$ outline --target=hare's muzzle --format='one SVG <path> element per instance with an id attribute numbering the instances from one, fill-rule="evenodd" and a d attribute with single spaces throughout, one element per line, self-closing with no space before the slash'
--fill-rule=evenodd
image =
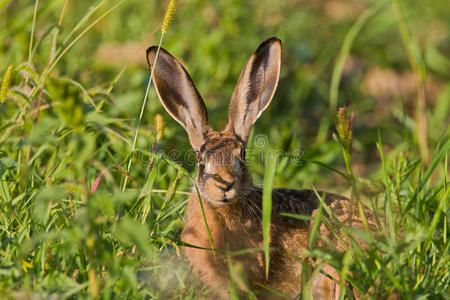
<path id="1" fill-rule="evenodd" d="M 222 206 L 234 202 L 241 191 L 245 187 L 247 180 L 244 178 L 247 173 L 247 171 L 240 147 L 229 147 L 226 149 L 220 149 L 220 151 L 206 151 L 202 153 L 198 171 L 197 180 L 201 197 L 216 206 Z"/>

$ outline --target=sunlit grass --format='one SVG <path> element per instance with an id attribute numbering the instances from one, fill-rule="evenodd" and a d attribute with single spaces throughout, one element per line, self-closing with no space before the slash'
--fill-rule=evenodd
<path id="1" fill-rule="evenodd" d="M 180 239 L 187 197 L 193 184 L 194 167 L 189 157 L 187 135 L 162 109 L 152 89 L 145 95 L 149 74 L 144 60 L 146 44 L 141 53 L 144 63 L 137 66 L 129 63 L 130 53 L 113 61 L 113 57 L 102 58 L 111 64 L 100 63 L 95 50 L 100 44 L 114 41 L 118 44 L 143 39 L 162 26 L 165 33 L 163 46 L 184 60 L 207 103 L 212 126 L 224 125 L 227 102 L 243 64 L 255 46 L 267 36 L 277 35 L 283 40 L 284 50 L 280 85 L 272 105 L 256 125 L 255 132 L 266 136 L 272 149 L 287 152 L 302 151 L 302 164 L 258 155 L 264 153 L 253 139 L 248 146 L 248 159 L 255 181 L 264 187 L 263 221 L 265 240 L 264 249 L 249 249 L 227 254 L 231 257 L 255 251 L 266 251 L 266 272 L 269 268 L 270 191 L 272 187 L 315 188 L 351 195 L 376 212 L 379 231 L 375 233 L 344 228 L 345 234 L 357 236 L 368 245 L 365 249 L 352 241 L 345 253 L 314 247 L 321 222 L 327 222 L 328 207 L 322 203 L 312 228 L 302 275 L 305 282 L 314 275 L 312 266 L 323 262 L 331 266 L 345 279 L 358 291 L 369 298 L 381 299 L 395 293 L 404 298 L 449 298 L 449 220 L 448 155 L 450 148 L 448 125 L 449 79 L 445 71 L 449 38 L 439 34 L 450 20 L 441 14 L 447 5 L 429 1 L 412 6 L 405 1 L 388 1 L 380 7 L 364 1 L 361 11 L 349 9 L 347 17 L 340 19 L 335 10 L 327 10 L 328 0 L 321 6 L 296 1 L 266 2 L 250 1 L 248 5 L 230 5 L 225 1 L 210 3 L 192 0 L 179 3 L 175 19 L 161 23 L 168 2 L 127 1 L 84 3 L 53 1 L 0 1 L 0 296 L 56 298 L 197 298 L 212 295 L 191 273 L 182 257 L 184 244 Z M 400 73 L 411 71 L 421 79 L 412 102 L 419 101 L 428 79 L 436 80 L 441 88 L 426 98 L 426 106 L 416 102 L 411 113 L 408 96 L 399 92 L 387 101 L 366 95 L 361 83 L 365 68 L 380 66 Z M 341 139 L 331 139 L 331 122 L 336 108 L 344 104 L 355 111 L 352 153 Z M 152 122 L 158 113 L 165 117 L 164 134 Z M 241 270 L 230 261 L 230 266 L 237 281 Z M 243 284 L 235 281 L 230 292 L 236 295 Z M 386 115 L 377 107 L 384 104 L 393 112 Z M 288 215 L 293 218 L 312 221 L 312 216 Z M 226 249 L 215 249 L 211 240 L 209 251 L 226 253 Z M 348 59 L 357 65 L 349 71 Z M 424 125 L 428 125 L 428 135 L 422 135 Z M 310 295 L 305 283 L 303 297 Z M 160 41 L 151 35 L 153 45 Z"/>

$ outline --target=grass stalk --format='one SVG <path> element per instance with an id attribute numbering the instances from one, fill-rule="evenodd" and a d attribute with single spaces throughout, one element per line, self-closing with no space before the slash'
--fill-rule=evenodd
<path id="1" fill-rule="evenodd" d="M 217 257 L 215 255 L 215 250 L 213 242 L 211 233 L 207 220 L 203 204 L 197 185 L 196 185 L 194 180 L 192 180 L 194 183 L 195 190 L 197 194 L 197 196 L 201 210 L 203 219 L 207 233 L 210 245 L 212 254 L 213 254 L 213 257 Z"/>
<path id="2" fill-rule="evenodd" d="M 329 112 L 335 112 L 337 107 L 339 92 L 339 86 L 345 62 L 349 54 L 354 41 L 367 21 L 379 11 L 382 6 L 376 5 L 378 6 L 373 6 L 365 10 L 358 18 L 346 34 L 343 43 L 336 60 L 331 79 L 329 95 Z M 315 144 L 319 145 L 324 143 L 327 135 L 328 129 L 331 123 L 330 117 L 326 116 L 320 124 Z"/>
<path id="3" fill-rule="evenodd" d="M 122 4 L 125 0 L 121 0 L 109 9 L 103 14 L 94 21 L 88 26 L 65 47 L 57 56 L 52 62 L 48 70 L 49 71 L 44 74 L 49 74 L 64 55 L 77 43 L 79 39 L 80 39 L 94 26 L 113 11 L 114 10 Z"/>
<path id="4" fill-rule="evenodd" d="M 142 43 L 142 46 L 137 49 L 136 50 L 129 58 L 127 62 L 113 79 L 106 90 L 106 94 L 110 94 L 114 88 L 117 83 L 123 75 L 130 64 L 132 60 L 132 58 L 142 52 L 142 51 L 148 43 L 147 42 L 156 32 L 160 28 L 156 28 L 145 38 L 145 42 Z"/>
<path id="5" fill-rule="evenodd" d="M 371 17 L 375 15 L 381 8 L 378 6 L 374 6 L 367 9 L 360 15 L 356 21 L 351 27 L 345 36 L 342 46 L 337 57 L 335 66 L 332 73 L 330 89 L 329 94 L 329 111 L 335 112 L 338 102 L 339 88 L 339 84 L 342 77 L 342 74 L 345 62 L 350 53 L 351 48 L 357 36 L 360 32 L 363 27 Z"/>
<path id="6" fill-rule="evenodd" d="M 407 55 L 412 69 L 414 73 L 416 84 L 416 107 L 415 112 L 416 126 L 415 124 L 417 138 L 419 142 L 420 153 L 425 165 L 428 165 L 430 161 L 430 156 L 428 142 L 428 130 L 426 110 L 426 93 L 425 89 L 426 73 L 426 67 L 422 60 L 417 59 L 416 48 L 411 38 L 404 18 L 399 0 L 392 0 L 393 5 L 397 19 L 398 26 Z"/>
<path id="7" fill-rule="evenodd" d="M 352 114 L 350 118 L 347 117 L 347 112 L 345 107 L 339 109 L 336 115 L 336 128 L 338 135 L 337 139 L 341 149 L 347 171 L 348 177 L 352 187 L 352 199 L 356 200 L 357 205 L 362 224 L 367 232 L 369 232 L 369 228 L 366 215 L 361 201 L 357 184 L 357 180 L 353 172 L 351 165 L 351 156 L 353 140 L 352 124 L 354 115 Z"/>
<path id="8" fill-rule="evenodd" d="M 363 226 L 368 233 L 369 229 L 367 218 L 364 211 L 357 184 L 357 180 L 355 176 L 354 175 L 351 165 L 351 161 L 349 153 L 342 148 L 344 147 L 341 147 L 342 152 L 344 159 L 344 160 L 348 174 L 349 179 L 352 187 L 352 191 L 353 197 L 356 201 Z"/>
<path id="9" fill-rule="evenodd" d="M 266 162 L 263 184 L 263 195 L 262 214 L 263 238 L 265 261 L 265 272 L 266 278 L 267 280 L 269 275 L 270 261 L 270 230 L 271 224 L 272 202 L 272 191 L 277 157 L 269 151 L 267 151 Z"/>
<path id="10" fill-rule="evenodd" d="M 153 76 L 153 73 L 155 68 L 151 68 L 151 72 L 146 89 L 138 120 L 134 137 L 133 141 L 130 155 L 127 166 L 127 173 L 129 173 L 131 168 L 132 158 L 136 146 L 138 134 L 139 134 L 139 130 L 141 122 L 146 105 L 150 88 Z M 156 66 L 157 60 L 159 53 L 160 48 L 162 44 L 164 33 L 161 33 L 161 36 L 159 41 L 157 50 L 153 64 L 153 66 Z M 125 191 L 127 183 L 127 178 L 126 177 L 124 183 L 121 191 Z"/>
<path id="11" fill-rule="evenodd" d="M 47 70 L 50 66 L 50 64 L 53 58 L 54 54 L 56 50 L 56 45 L 58 37 L 59 34 L 61 30 L 61 26 L 65 15 L 66 10 L 69 0 L 65 0 L 62 8 L 60 14 L 58 21 L 58 30 L 55 31 L 53 35 L 52 44 L 50 51 L 48 60 L 47 65 Z"/>
<path id="12" fill-rule="evenodd" d="M 39 0 L 35 0 L 35 4 L 34 8 L 32 24 L 31 32 L 29 45 L 28 56 L 28 63 L 31 64 L 32 56 L 33 43 L 35 30 L 37 13 L 39 2 Z"/>
<path id="13" fill-rule="evenodd" d="M 43 87 L 43 85 L 49 75 L 53 69 L 61 59 L 78 41 L 80 39 L 91 29 L 101 20 L 111 13 L 114 10 L 122 4 L 126 0 L 121 0 L 95 20 L 77 36 L 64 48 L 58 54 L 55 59 L 53 59 L 49 67 L 45 69 L 45 70 L 41 75 L 39 80 L 40 84 L 32 89 L 29 95 L 29 99 L 33 99 L 36 95 Z M 101 3 L 95 7 L 94 11 L 99 7 L 100 7 Z M 82 20 L 87 19 L 86 16 Z M 72 32 L 76 32 L 73 29 Z M 88 14 L 89 16 L 92 14 Z M 93 13 L 93 11 L 90 12 Z"/>
<path id="14" fill-rule="evenodd" d="M 382 162 L 383 179 L 385 187 L 385 206 L 384 204 L 385 212 L 385 222 L 384 227 L 386 228 L 386 232 L 390 235 L 393 240 L 396 235 L 396 227 L 394 224 L 394 218 L 393 214 L 394 210 L 392 200 L 392 186 L 387 167 L 387 162 L 384 154 L 383 147 L 380 134 L 378 132 L 378 141 L 377 146 L 380 156 L 381 164 Z"/>
<path id="15" fill-rule="evenodd" d="M 161 34 L 156 53 L 154 61 L 152 65 L 154 66 L 151 70 L 150 78 L 149 78 L 144 97 L 143 103 L 141 107 L 141 110 L 133 141 L 132 148 L 127 167 L 128 174 L 130 171 L 133 153 L 135 149 L 136 144 L 140 125 L 142 118 L 146 105 L 149 91 L 155 68 L 164 36 L 165 36 L 171 23 L 176 9 L 177 1 L 175 0 L 170 0 L 166 9 L 165 13 L 161 27 Z M 123 191 L 125 190 L 127 182 L 127 177 L 125 179 L 123 187 Z"/>
<path id="16" fill-rule="evenodd" d="M 63 39 L 62 45 L 66 45 L 73 35 L 74 34 L 86 23 L 89 19 L 105 2 L 105 0 L 101 0 L 100 2 L 95 3 L 91 6 L 89 10 L 81 19 L 69 33 L 64 40 Z"/>
<path id="17" fill-rule="evenodd" d="M 447 236 L 448 228 L 447 230 L 448 223 L 448 219 L 447 221 L 448 216 L 447 212 L 448 208 L 448 198 L 445 199 L 444 210 L 444 218 L 443 227 L 444 225 L 443 232 L 443 240 L 445 245 L 447 242 Z M 448 153 L 446 153 L 444 163 L 444 194 L 447 194 L 448 190 L 448 179 L 447 177 L 449 173 L 448 172 Z"/>

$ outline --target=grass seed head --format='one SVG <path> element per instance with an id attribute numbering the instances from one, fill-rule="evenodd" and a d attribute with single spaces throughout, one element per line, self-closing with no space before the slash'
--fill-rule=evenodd
<path id="1" fill-rule="evenodd" d="M 172 21 L 173 17 L 174 14 L 176 10 L 177 2 L 176 0 L 170 0 L 170 1 L 166 9 L 166 10 L 163 21 L 162 27 L 161 31 L 162 29 L 163 34 L 166 34 L 169 27 Z"/>
<path id="2" fill-rule="evenodd" d="M 13 65 L 10 65 L 7 69 L 3 77 L 3 78 L 0 91 L 0 103 L 4 103 L 6 100 L 7 95 L 8 97 L 8 91 L 11 84 L 14 67 Z"/>
<path id="3" fill-rule="evenodd" d="M 340 107 L 336 115 L 336 127 L 339 137 L 340 140 L 343 144 L 348 152 L 349 153 L 351 153 L 352 145 L 352 126 L 354 114 L 353 111 L 350 118 L 348 118 L 346 108 L 344 107 Z"/>
<path id="4" fill-rule="evenodd" d="M 154 119 L 156 136 L 156 141 L 158 141 L 162 139 L 164 134 L 164 129 L 165 125 L 163 116 L 160 114 L 156 114 Z"/>

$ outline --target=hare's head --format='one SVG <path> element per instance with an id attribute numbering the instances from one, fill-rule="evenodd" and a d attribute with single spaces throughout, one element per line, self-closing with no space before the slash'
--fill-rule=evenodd
<path id="1" fill-rule="evenodd" d="M 225 129 L 219 132 L 212 129 L 208 122 L 207 111 L 203 100 L 186 70 L 175 58 L 164 49 L 160 49 L 155 67 L 153 71 L 153 80 L 158 95 L 167 112 L 178 122 L 182 125 L 188 134 L 191 145 L 197 153 L 198 167 L 197 182 L 201 197 L 213 206 L 222 206 L 233 202 L 243 197 L 248 193 L 251 186 L 251 179 L 245 163 L 245 148 L 251 127 L 262 113 L 268 106 L 273 96 L 278 82 L 281 59 L 281 42 L 276 38 L 269 38 L 262 43 L 248 61 L 241 73 L 236 87 L 231 98 L 228 114 L 229 120 Z M 154 46 L 147 49 L 147 60 L 152 70 L 158 48 Z"/>

